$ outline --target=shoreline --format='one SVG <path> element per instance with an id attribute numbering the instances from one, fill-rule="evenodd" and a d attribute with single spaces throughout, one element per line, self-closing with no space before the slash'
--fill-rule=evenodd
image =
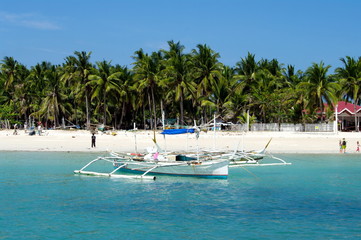
<path id="1" fill-rule="evenodd" d="M 158 130 L 156 136 L 157 144 L 163 149 L 167 151 L 196 151 L 198 147 L 201 150 L 215 150 L 232 151 L 236 149 L 243 149 L 247 151 L 263 149 L 270 139 L 272 139 L 267 149 L 271 154 L 291 154 L 295 153 L 300 154 L 339 154 L 339 140 L 345 138 L 347 142 L 347 153 L 356 153 L 357 141 L 361 141 L 361 133 L 353 132 L 326 133 L 288 132 L 249 132 L 245 133 L 237 132 L 201 132 L 197 142 L 195 134 L 168 135 L 164 137 Z M 91 148 L 91 135 L 89 131 L 83 130 L 47 130 L 43 136 L 36 135 L 31 136 L 23 130 L 18 130 L 19 135 L 13 135 L 14 130 L 0 130 L 0 151 L 26 151 L 79 152 L 105 152 L 109 151 L 124 152 L 145 152 L 147 147 L 154 147 L 153 138 L 154 134 L 152 130 L 144 131 L 127 131 L 123 130 L 115 131 L 116 135 L 114 136 L 110 133 L 97 132 L 96 137 L 96 148 Z"/>

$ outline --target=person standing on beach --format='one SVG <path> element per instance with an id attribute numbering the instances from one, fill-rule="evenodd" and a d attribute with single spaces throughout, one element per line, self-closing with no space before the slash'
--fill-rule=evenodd
<path id="1" fill-rule="evenodd" d="M 95 149 L 96 145 L 96 135 L 95 137 L 94 132 L 91 137 L 91 147 L 93 148 L 94 147 Z"/>
<path id="2" fill-rule="evenodd" d="M 343 152 L 342 145 L 342 140 L 339 140 L 339 150 L 341 154 Z"/>
<path id="3" fill-rule="evenodd" d="M 357 147 L 356 152 L 360 152 L 360 145 L 358 140 L 357 142 Z"/>
<path id="4" fill-rule="evenodd" d="M 15 125 L 14 123 L 14 131 L 13 135 L 18 135 L 17 128 L 18 128 L 16 123 Z"/>
<path id="5" fill-rule="evenodd" d="M 345 153 L 346 153 L 346 143 L 347 145 L 345 138 L 343 138 L 342 143 L 342 152 Z"/>
<path id="6" fill-rule="evenodd" d="M 42 130 L 42 125 L 40 121 L 38 124 L 38 134 L 40 137 Z"/>

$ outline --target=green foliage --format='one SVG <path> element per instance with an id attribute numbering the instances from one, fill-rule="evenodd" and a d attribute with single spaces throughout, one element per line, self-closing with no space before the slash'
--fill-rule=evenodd
<path id="1" fill-rule="evenodd" d="M 0 119 L 15 120 L 15 119 L 17 115 L 13 108 L 13 107 L 5 105 L 0 105 Z"/>
<path id="2" fill-rule="evenodd" d="M 249 115 L 248 112 L 243 112 L 242 114 L 237 117 L 239 122 L 239 123 L 244 124 L 248 123 L 247 122 L 247 118 L 249 122 L 249 124 L 250 126 L 255 123 L 256 123 L 257 120 L 255 116 L 253 115 Z"/>
<path id="3" fill-rule="evenodd" d="M 42 62 L 28 69 L 12 57 L 4 57 L 0 65 L 0 118 L 24 121 L 32 115 L 36 120 L 58 127 L 62 118 L 77 125 L 87 126 L 91 123 L 100 123 L 117 128 L 132 128 L 134 122 L 143 126 L 147 125 L 156 128 L 163 111 L 170 118 L 178 118 L 181 124 L 193 124 L 194 119 L 207 122 L 213 118 L 214 112 L 221 116 L 224 120 L 245 123 L 246 111 L 250 112 L 250 122 L 281 122 L 297 123 L 316 122 L 322 111 L 326 121 L 332 119 L 332 108 L 324 110 L 324 103 L 332 105 L 341 99 L 358 103 L 361 95 L 361 60 L 347 57 L 340 59 L 344 66 L 336 69 L 335 74 L 329 74 L 330 67 L 322 62 L 318 64 L 314 63 L 304 72 L 295 70 L 295 66 L 280 64 L 277 59 L 257 59 L 254 54 L 249 53 L 232 67 L 226 66 L 219 61 L 221 55 L 205 44 L 199 44 L 189 52 L 185 52 L 185 48 L 180 42 L 168 41 L 168 49 L 163 49 L 149 54 L 140 49 L 134 53 L 133 69 L 122 67 L 105 60 L 94 64 L 90 62 L 91 53 L 74 51 L 74 55 L 66 57 L 62 65 L 55 66 L 48 62 Z"/>

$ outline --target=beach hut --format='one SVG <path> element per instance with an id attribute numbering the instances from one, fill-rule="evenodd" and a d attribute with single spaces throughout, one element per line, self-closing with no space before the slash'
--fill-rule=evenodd
<path id="1" fill-rule="evenodd" d="M 361 106 L 357 105 L 355 107 L 355 104 L 343 101 L 339 101 L 337 105 L 337 112 L 335 112 L 338 125 L 338 129 L 341 131 L 355 131 L 356 129 L 360 130 L 360 126 L 361 126 L 360 122 L 361 118 Z"/>

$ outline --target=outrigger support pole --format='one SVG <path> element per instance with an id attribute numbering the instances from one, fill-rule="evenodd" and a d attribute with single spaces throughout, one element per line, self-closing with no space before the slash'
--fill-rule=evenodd
<path id="1" fill-rule="evenodd" d="M 99 157 L 93 160 L 87 164 L 82 168 L 78 171 L 80 172 L 84 170 L 84 169 L 93 163 L 103 158 L 101 157 Z"/>
<path id="2" fill-rule="evenodd" d="M 158 167 L 159 166 L 155 166 L 151 168 L 141 175 L 141 177 L 145 177 L 146 174 L 154 169 Z"/>
<path id="3" fill-rule="evenodd" d="M 128 164 L 123 164 L 121 165 L 114 170 L 110 173 L 109 172 L 109 176 L 110 176 L 116 172 L 118 170 L 123 167 L 127 165 Z"/>
<path id="4" fill-rule="evenodd" d="M 114 174 L 115 172 L 121 168 L 125 167 L 127 164 L 128 163 L 124 163 L 111 172 L 109 173 L 105 173 L 89 171 L 84 171 L 85 167 L 86 168 L 93 163 L 99 160 L 101 160 L 110 161 L 106 158 L 102 157 L 99 157 L 91 161 L 82 168 L 79 170 L 75 170 L 74 173 L 77 174 L 89 175 L 98 176 L 114 177 L 123 178 L 127 178 L 146 179 L 154 180 L 157 178 L 153 176 L 145 176 L 148 172 L 157 167 L 157 166 L 150 169 L 142 175 L 141 176 L 129 175 Z"/>

